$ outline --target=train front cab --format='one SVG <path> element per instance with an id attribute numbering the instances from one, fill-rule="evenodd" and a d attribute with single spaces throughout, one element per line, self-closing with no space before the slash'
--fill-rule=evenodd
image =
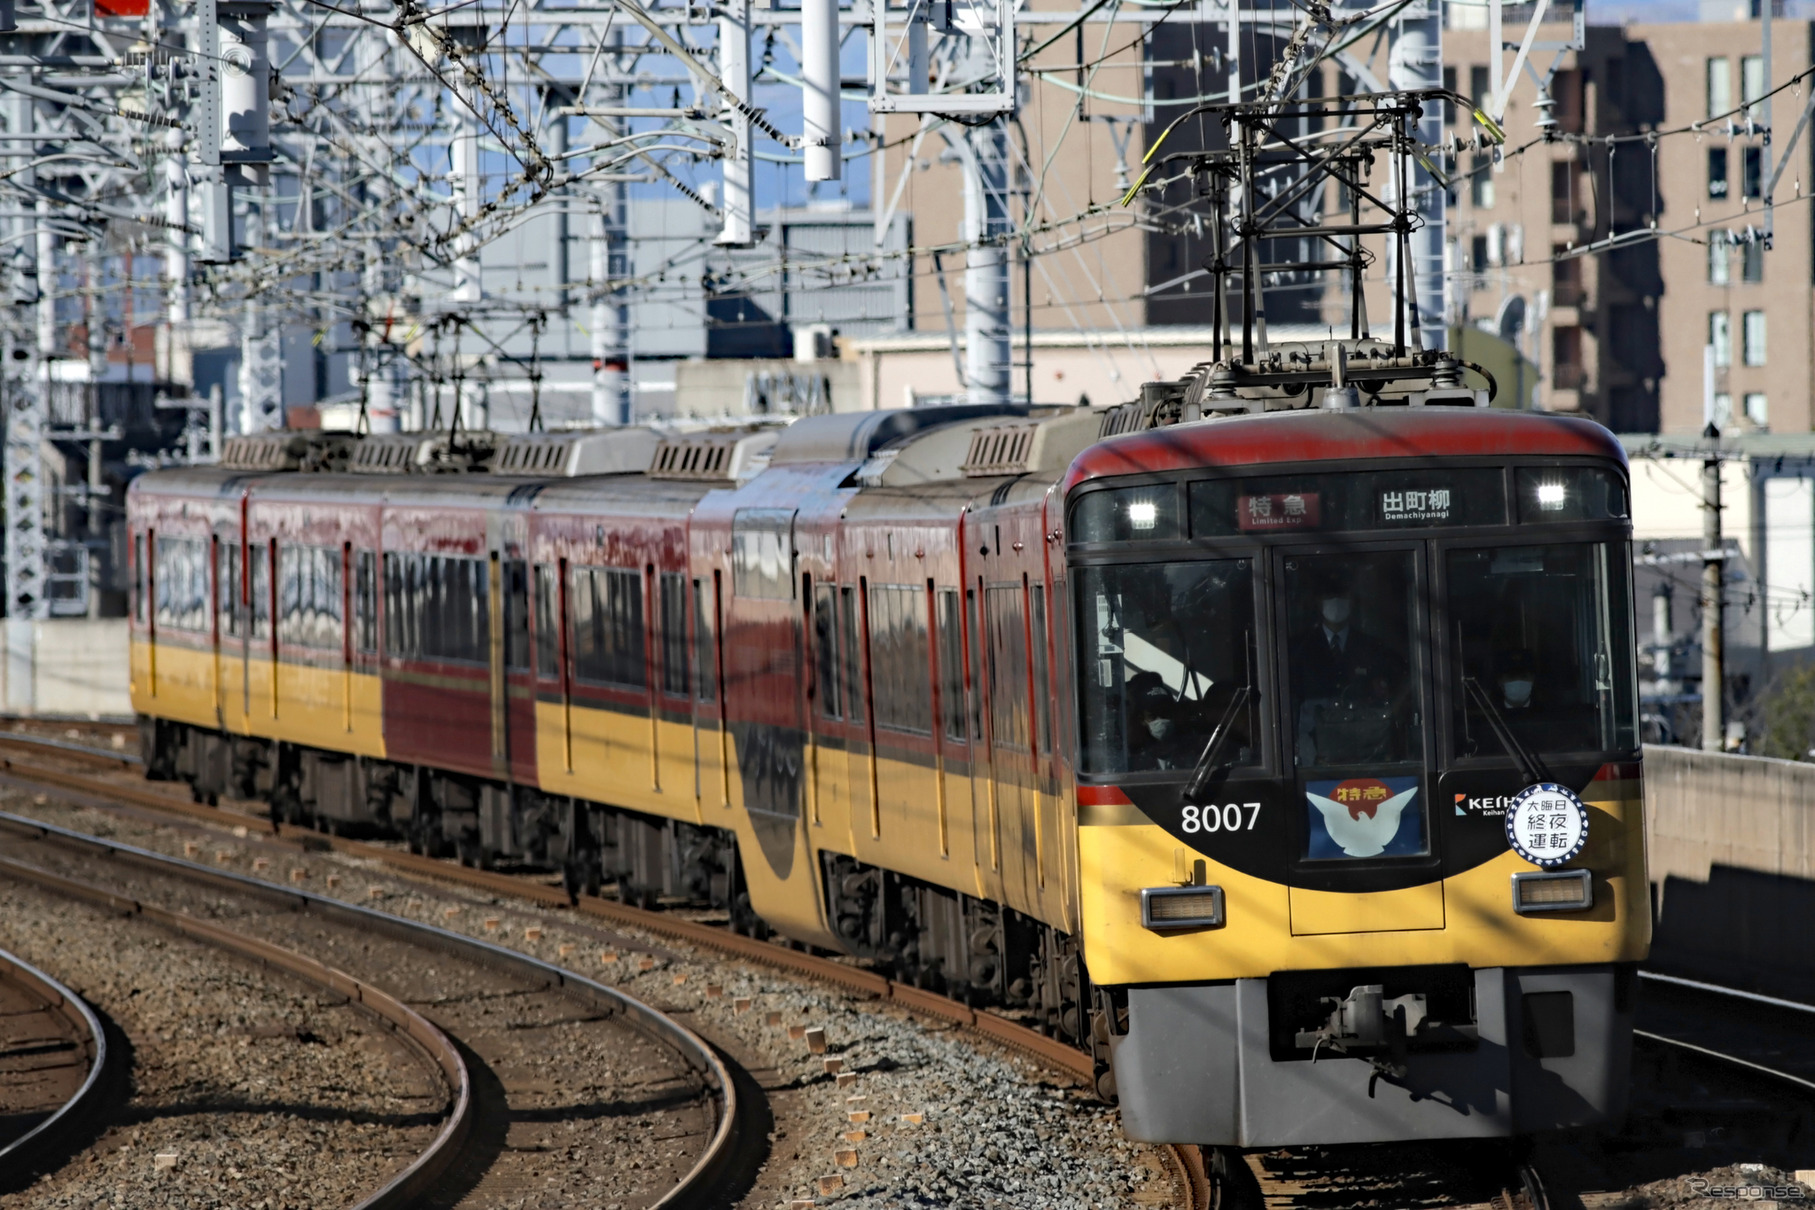
<path id="1" fill-rule="evenodd" d="M 1504 1136 L 1598 1123 L 1623 1113 L 1635 968 L 1650 940 L 1636 726 L 1625 470 L 1614 448 L 1600 457 L 1367 461 L 1158 474 L 1086 483 L 1070 496 L 1069 547 L 1078 648 L 1080 864 L 1086 963 L 1099 989 L 1124 1125 L 1137 1140 L 1247 1146 Z M 1577 792 L 1589 823 L 1581 849 L 1528 861 L 1509 845 L 1504 816 L 1511 798 L 1538 780 Z"/>

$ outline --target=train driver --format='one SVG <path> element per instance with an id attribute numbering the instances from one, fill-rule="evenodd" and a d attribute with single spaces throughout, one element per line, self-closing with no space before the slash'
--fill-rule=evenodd
<path id="1" fill-rule="evenodd" d="M 1505 657 L 1495 679 L 1500 692 L 1499 708 L 1503 711 L 1524 711 L 1532 708 L 1536 677 L 1536 661 L 1530 650 L 1520 649 L 1511 652 Z"/>
<path id="2" fill-rule="evenodd" d="M 1294 700 L 1299 703 L 1297 737 L 1299 764 L 1311 766 L 1381 758 L 1390 745 L 1395 683 L 1403 683 L 1400 661 L 1385 647 L 1354 624 L 1354 592 L 1344 584 L 1330 584 L 1315 595 L 1319 613 L 1308 630 L 1297 635 L 1290 652 Z"/>

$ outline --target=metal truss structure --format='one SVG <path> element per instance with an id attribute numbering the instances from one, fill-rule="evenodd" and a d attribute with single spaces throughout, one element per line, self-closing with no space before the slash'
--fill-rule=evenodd
<path id="1" fill-rule="evenodd" d="M 0 30 L 0 275 L 12 305 L 3 312 L 8 615 L 44 614 L 45 450 L 95 441 L 95 393 L 139 328 L 162 324 L 166 378 L 200 329 L 239 343 L 241 405 L 228 430 L 255 431 L 284 424 L 282 359 L 312 354 L 283 343 L 299 326 L 356 357 L 360 426 L 377 432 L 405 422 L 481 426 L 486 406 L 466 370 L 482 354 L 514 365 L 539 389 L 538 342 L 556 318 L 586 332 L 595 423 L 630 419 L 627 365 L 632 310 L 644 285 L 632 275 L 626 212 L 632 187 L 665 188 L 708 216 L 712 245 L 741 250 L 758 242 L 756 165 L 765 160 L 798 164 L 806 181 L 838 180 L 850 156 L 881 153 L 880 138 L 849 135 L 840 103 L 862 96 L 873 114 L 913 114 L 950 143 L 965 172 L 966 387 L 974 400 L 1010 395 L 1011 249 L 1033 256 L 1032 223 L 1011 219 L 1011 122 L 1034 54 L 1090 24 L 1163 22 L 1176 9 L 1091 2 L 1071 11 L 1035 11 L 1010 0 L 805 0 L 795 9 L 724 0 L 710 6 L 595 0 L 21 0 L 13 31 Z M 1402 36 L 1406 3 L 1252 10 L 1206 0 L 1179 18 L 1227 25 L 1229 99 L 1241 100 L 1241 29 L 1292 35 L 1298 58 L 1334 58 L 1364 87 L 1378 86 L 1351 49 L 1365 35 Z M 486 249 L 530 231 L 557 250 L 548 280 L 526 285 L 486 269 Z M 49 397 L 73 382 L 91 394 L 83 422 L 54 423 Z M 1408 90 L 1438 72 L 1430 38 L 1399 59 L 1416 70 L 1392 86 Z M 1441 245 L 1441 194 L 1414 164 L 1407 186 L 1439 200 L 1423 221 Z M 878 265 L 905 255 L 882 247 L 890 215 L 876 222 Z M 863 93 L 844 77 L 841 63 L 867 63 Z M 568 265 L 569 235 L 586 239 L 592 255 Z M 1434 21 L 1437 0 L 1410 0 L 1419 20 Z"/>

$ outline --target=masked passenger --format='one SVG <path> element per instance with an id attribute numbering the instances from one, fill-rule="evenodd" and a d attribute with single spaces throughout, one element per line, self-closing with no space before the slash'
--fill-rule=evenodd
<path id="1" fill-rule="evenodd" d="M 1185 709 L 1157 673 L 1142 672 L 1130 679 L 1126 686 L 1131 718 L 1129 742 L 1130 767 L 1136 769 L 1175 769 L 1189 767 L 1196 757 L 1189 751 L 1192 741 L 1185 733 Z"/>

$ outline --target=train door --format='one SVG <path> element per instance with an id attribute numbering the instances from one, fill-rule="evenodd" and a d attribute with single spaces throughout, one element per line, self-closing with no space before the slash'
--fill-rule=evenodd
<path id="1" fill-rule="evenodd" d="M 853 847 L 863 838 L 875 839 L 880 833 L 880 823 L 874 725 L 871 710 L 870 673 L 867 665 L 868 645 L 866 594 L 867 583 L 861 576 L 856 584 L 837 586 L 837 646 L 844 701 L 849 824 Z"/>
<path id="2" fill-rule="evenodd" d="M 1276 621 L 1284 638 L 1284 730 L 1297 783 L 1293 796 L 1296 852 L 1288 887 L 1290 926 L 1294 935 L 1438 929 L 1446 922 L 1436 831 L 1442 818 L 1431 806 L 1429 675 L 1420 655 L 1429 649 L 1422 597 L 1423 549 L 1406 543 L 1339 550 L 1299 549 L 1275 553 Z M 1397 868 L 1383 877 L 1383 861 Z"/>
<path id="3" fill-rule="evenodd" d="M 362 736 L 367 750 L 380 741 L 383 715 L 378 657 L 379 635 L 379 592 L 377 554 L 373 550 L 356 548 L 351 552 L 350 675 L 353 706 L 350 726 L 355 733 Z"/>
<path id="4" fill-rule="evenodd" d="M 244 731 L 246 722 L 245 612 L 241 537 L 230 529 L 215 536 L 214 546 L 216 685 L 217 710 L 221 728 L 228 731 Z"/>
<path id="5" fill-rule="evenodd" d="M 968 721 L 973 756 L 971 771 L 972 828 L 979 897 L 1000 899 L 1002 891 L 999 788 L 991 738 L 990 688 L 986 671 L 986 651 L 990 643 L 984 582 L 980 576 L 967 585 L 964 595 Z"/>
<path id="6" fill-rule="evenodd" d="M 537 675 L 531 628 L 531 569 L 518 544 L 509 544 L 499 565 L 503 671 L 502 720 L 508 779 L 535 785 L 537 770 L 536 691 Z"/>
<path id="7" fill-rule="evenodd" d="M 1026 796 L 1032 812 L 1033 845 L 1032 854 L 1033 874 L 1029 885 L 1030 903 L 1037 901 L 1049 908 L 1056 906 L 1060 880 L 1056 856 L 1060 846 L 1058 816 L 1058 780 L 1056 776 L 1051 636 L 1048 602 L 1045 584 L 1029 583 L 1024 579 L 1026 590 L 1031 736 L 1031 775 Z"/>
<path id="8" fill-rule="evenodd" d="M 711 575 L 691 579 L 691 638 L 693 646 L 694 681 L 692 699 L 694 771 L 695 794 L 700 802 L 703 814 L 708 806 L 724 809 L 731 805 L 723 695 L 724 657 L 720 635 L 722 627 L 721 573 L 714 569 Z"/>
<path id="9" fill-rule="evenodd" d="M 354 729 L 354 639 L 353 610 L 355 586 L 353 582 L 353 550 L 351 542 L 343 541 L 339 555 L 340 573 L 339 582 L 341 599 L 337 603 L 343 623 L 341 627 L 341 721 L 344 732 L 351 736 Z"/>
<path id="10" fill-rule="evenodd" d="M 661 738 L 659 784 L 669 794 L 693 799 L 696 812 L 704 808 L 699 791 L 697 742 L 691 723 L 691 694 L 696 679 L 693 670 L 693 645 L 689 642 L 690 584 L 685 572 L 659 571 L 656 576 L 659 629 L 659 706 Z"/>
<path id="11" fill-rule="evenodd" d="M 801 715 L 802 627 L 794 548 L 794 509 L 748 508 L 735 511 L 732 521 L 732 590 L 727 606 L 724 692 L 741 801 L 768 866 L 779 880 L 793 876 L 805 794 L 805 731 Z"/>
<path id="12" fill-rule="evenodd" d="M 224 681 L 222 655 L 223 630 L 222 623 L 223 606 L 230 600 L 229 591 L 230 577 L 223 565 L 223 553 L 232 549 L 232 542 L 223 542 L 219 533 L 210 534 L 210 545 L 208 562 L 211 592 L 209 599 L 213 605 L 209 630 L 210 640 L 211 695 L 216 728 L 224 731 L 226 724 L 223 697 Z"/>
<path id="13" fill-rule="evenodd" d="M 1004 899 L 1009 905 L 1025 911 L 1031 904 L 1029 873 L 1035 862 L 1034 812 L 1032 734 L 1029 715 L 1030 679 L 1024 582 L 988 585 L 985 590 L 986 629 L 989 642 L 985 657 L 990 710 L 990 734 L 997 809 L 996 830 Z"/>

